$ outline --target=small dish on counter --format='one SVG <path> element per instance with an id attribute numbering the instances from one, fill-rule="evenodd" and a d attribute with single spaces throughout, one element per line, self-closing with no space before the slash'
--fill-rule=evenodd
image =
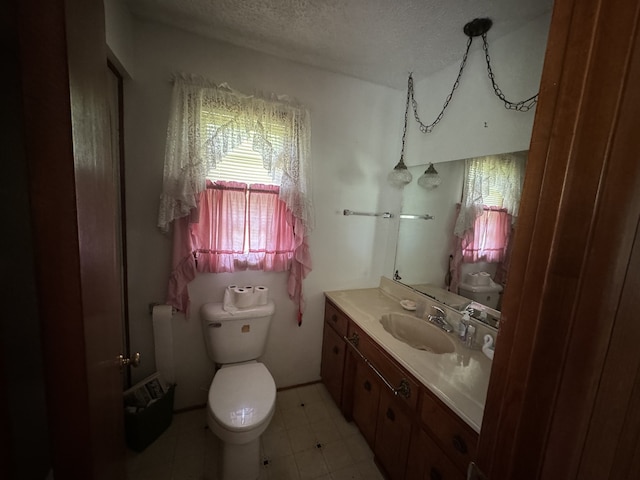
<path id="1" fill-rule="evenodd" d="M 416 309 L 416 303 L 411 300 L 405 299 L 400 301 L 400 305 L 401 305 L 403 309 L 410 311 L 415 311 Z"/>

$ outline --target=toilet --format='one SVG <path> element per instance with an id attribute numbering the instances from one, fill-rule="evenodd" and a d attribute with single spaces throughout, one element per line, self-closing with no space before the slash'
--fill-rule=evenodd
<path id="1" fill-rule="evenodd" d="M 260 473 L 260 437 L 269 425 L 275 410 L 276 389 L 274 380 L 267 368 L 256 360 L 263 354 L 271 320 L 276 308 L 272 300 L 265 304 L 231 312 L 225 311 L 223 303 L 205 303 L 200 310 L 205 343 L 209 357 L 218 367 L 208 392 L 207 411 L 207 423 L 212 432 L 219 438 L 222 444 L 220 468 L 221 480 L 256 480 Z"/>
<path id="2" fill-rule="evenodd" d="M 472 284 L 465 282 L 460 283 L 458 290 L 460 295 L 481 304 L 493 309 L 497 309 L 503 287 L 489 278 L 485 285 Z"/>

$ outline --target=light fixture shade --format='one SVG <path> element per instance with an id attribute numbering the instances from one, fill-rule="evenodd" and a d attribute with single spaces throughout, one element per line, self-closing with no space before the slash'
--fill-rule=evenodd
<path id="1" fill-rule="evenodd" d="M 441 182 L 441 178 L 431 163 L 430 163 L 427 169 L 424 173 L 418 180 L 418 184 L 424 188 L 429 190 L 435 188 L 439 186 Z"/>
<path id="2" fill-rule="evenodd" d="M 402 158 L 401 159 L 391 172 L 388 175 L 387 179 L 389 183 L 393 186 L 397 188 L 401 188 L 410 183 L 412 179 L 412 174 L 408 170 Z"/>

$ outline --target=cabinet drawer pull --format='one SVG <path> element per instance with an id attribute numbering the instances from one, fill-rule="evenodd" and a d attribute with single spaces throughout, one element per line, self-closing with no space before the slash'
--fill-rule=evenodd
<path id="1" fill-rule="evenodd" d="M 394 411 L 390 408 L 388 408 L 386 414 L 386 416 L 389 420 L 394 421 L 395 419 L 395 415 Z"/>
<path id="2" fill-rule="evenodd" d="M 438 469 L 434 467 L 431 467 L 430 472 L 430 480 L 442 480 L 442 475 Z"/>
<path id="3" fill-rule="evenodd" d="M 343 336 L 343 338 L 347 343 L 347 345 L 351 347 L 365 363 L 383 382 L 394 394 L 396 396 L 400 396 L 406 399 L 410 398 L 411 394 L 411 388 L 409 383 L 405 378 L 401 379 L 400 383 L 398 387 L 394 387 L 372 363 L 366 357 L 358 348 L 359 341 L 359 337 L 357 333 L 355 333 L 350 337 Z"/>
<path id="4" fill-rule="evenodd" d="M 334 354 L 339 354 L 340 352 L 340 348 L 338 346 L 334 346 L 332 350 Z"/>
<path id="5" fill-rule="evenodd" d="M 364 389 L 369 392 L 370 392 L 372 387 L 370 382 L 368 380 L 364 382 Z"/>
<path id="6" fill-rule="evenodd" d="M 454 435 L 452 440 L 454 448 L 459 452 L 462 454 L 467 454 L 468 450 L 466 443 L 459 435 Z"/>

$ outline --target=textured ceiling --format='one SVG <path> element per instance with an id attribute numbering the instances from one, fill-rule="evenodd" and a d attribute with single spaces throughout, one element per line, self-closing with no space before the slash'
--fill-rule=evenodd
<path id="1" fill-rule="evenodd" d="M 462 29 L 467 22 L 478 17 L 490 17 L 494 24 L 488 36 L 490 42 L 551 10 L 554 0 L 129 0 L 126 4 L 134 15 L 244 47 L 340 73 L 401 90 L 405 88 L 407 72 L 412 71 L 418 80 L 451 64 L 459 62 L 467 41 Z"/>

